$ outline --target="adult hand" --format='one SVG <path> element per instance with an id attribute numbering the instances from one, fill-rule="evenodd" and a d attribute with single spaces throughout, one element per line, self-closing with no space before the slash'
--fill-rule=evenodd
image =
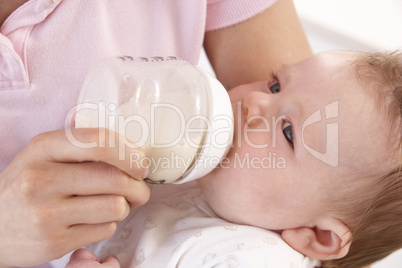
<path id="1" fill-rule="evenodd" d="M 32 266 L 58 258 L 75 249 L 109 237 L 115 232 L 117 222 L 122 220 L 128 215 L 130 210 L 143 204 L 148 200 L 150 192 L 149 187 L 142 179 L 147 176 L 148 169 L 138 164 L 145 158 L 142 150 L 123 146 L 128 144 L 123 138 L 112 132 L 103 129 L 74 129 L 69 133 L 77 140 L 76 145 L 67 138 L 65 131 L 53 131 L 36 136 L 0 175 L 0 266 Z"/>
<path id="2" fill-rule="evenodd" d="M 100 260 L 97 256 L 90 251 L 86 249 L 79 249 L 73 253 L 68 264 L 67 263 L 66 268 L 120 268 L 120 265 L 117 259 L 113 256 L 108 256 L 102 263 Z"/>

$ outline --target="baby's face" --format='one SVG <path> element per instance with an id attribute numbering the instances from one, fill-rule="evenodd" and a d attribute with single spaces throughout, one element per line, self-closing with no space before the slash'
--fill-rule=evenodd
<path id="1" fill-rule="evenodd" d="M 336 205 L 332 200 L 351 195 L 361 182 L 352 179 L 381 167 L 378 162 L 385 162 L 386 156 L 382 149 L 386 141 L 386 135 L 382 135 L 388 127 L 379 111 L 373 93 L 362 87 L 355 75 L 351 63 L 352 52 L 332 52 L 319 54 L 292 66 L 282 68 L 277 74 L 277 81 L 265 81 L 239 86 L 229 91 L 234 111 L 235 121 L 235 134 L 233 147 L 220 167 L 200 180 L 199 183 L 209 204 L 218 215 L 230 221 L 278 230 L 304 226 L 312 227 L 325 215 L 331 214 Z"/>

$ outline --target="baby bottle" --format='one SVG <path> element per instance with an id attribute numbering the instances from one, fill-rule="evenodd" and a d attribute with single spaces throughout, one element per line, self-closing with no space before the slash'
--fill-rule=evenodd
<path id="1" fill-rule="evenodd" d="M 130 143 L 142 148 L 148 161 L 139 162 L 149 167 L 148 182 L 161 184 L 166 183 L 182 183 L 197 179 L 212 171 L 226 155 L 232 143 L 233 135 L 233 114 L 230 100 L 226 90 L 214 77 L 197 66 L 176 57 L 165 57 L 135 58 L 127 56 L 105 59 L 90 70 L 83 84 L 80 94 L 75 117 L 75 124 L 76 128 L 91 127 L 101 127 L 109 129 L 125 137 Z M 129 159 L 138 162 L 138 155 Z M 128 157 L 122 152 L 121 157 Z"/>

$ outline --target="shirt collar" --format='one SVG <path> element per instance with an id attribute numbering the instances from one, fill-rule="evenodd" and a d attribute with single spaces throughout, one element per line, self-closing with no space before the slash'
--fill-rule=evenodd
<path id="1" fill-rule="evenodd" d="M 29 0 L 12 13 L 6 20 L 0 29 L 1 34 L 6 35 L 20 28 L 29 26 L 37 24 L 45 20 L 48 15 L 59 5 L 62 0 Z"/>

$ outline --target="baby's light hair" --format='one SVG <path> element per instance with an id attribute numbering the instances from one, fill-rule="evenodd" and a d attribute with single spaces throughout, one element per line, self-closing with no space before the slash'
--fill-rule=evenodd
<path id="1" fill-rule="evenodd" d="M 370 198 L 365 197 L 347 208 L 341 213 L 347 215 L 344 220 L 350 229 L 352 234 L 351 246 L 347 255 L 341 259 L 322 262 L 322 268 L 357 268 L 369 265 L 387 256 L 396 250 L 402 248 L 402 178 L 401 174 L 402 158 L 401 154 L 402 110 L 402 53 L 397 51 L 389 53 L 362 53 L 352 62 L 357 75 L 363 86 L 377 93 L 379 109 L 383 112 L 389 124 L 389 146 L 383 150 L 390 150 L 390 158 L 394 164 L 387 174 L 374 179 L 369 192 L 374 196 Z"/>

